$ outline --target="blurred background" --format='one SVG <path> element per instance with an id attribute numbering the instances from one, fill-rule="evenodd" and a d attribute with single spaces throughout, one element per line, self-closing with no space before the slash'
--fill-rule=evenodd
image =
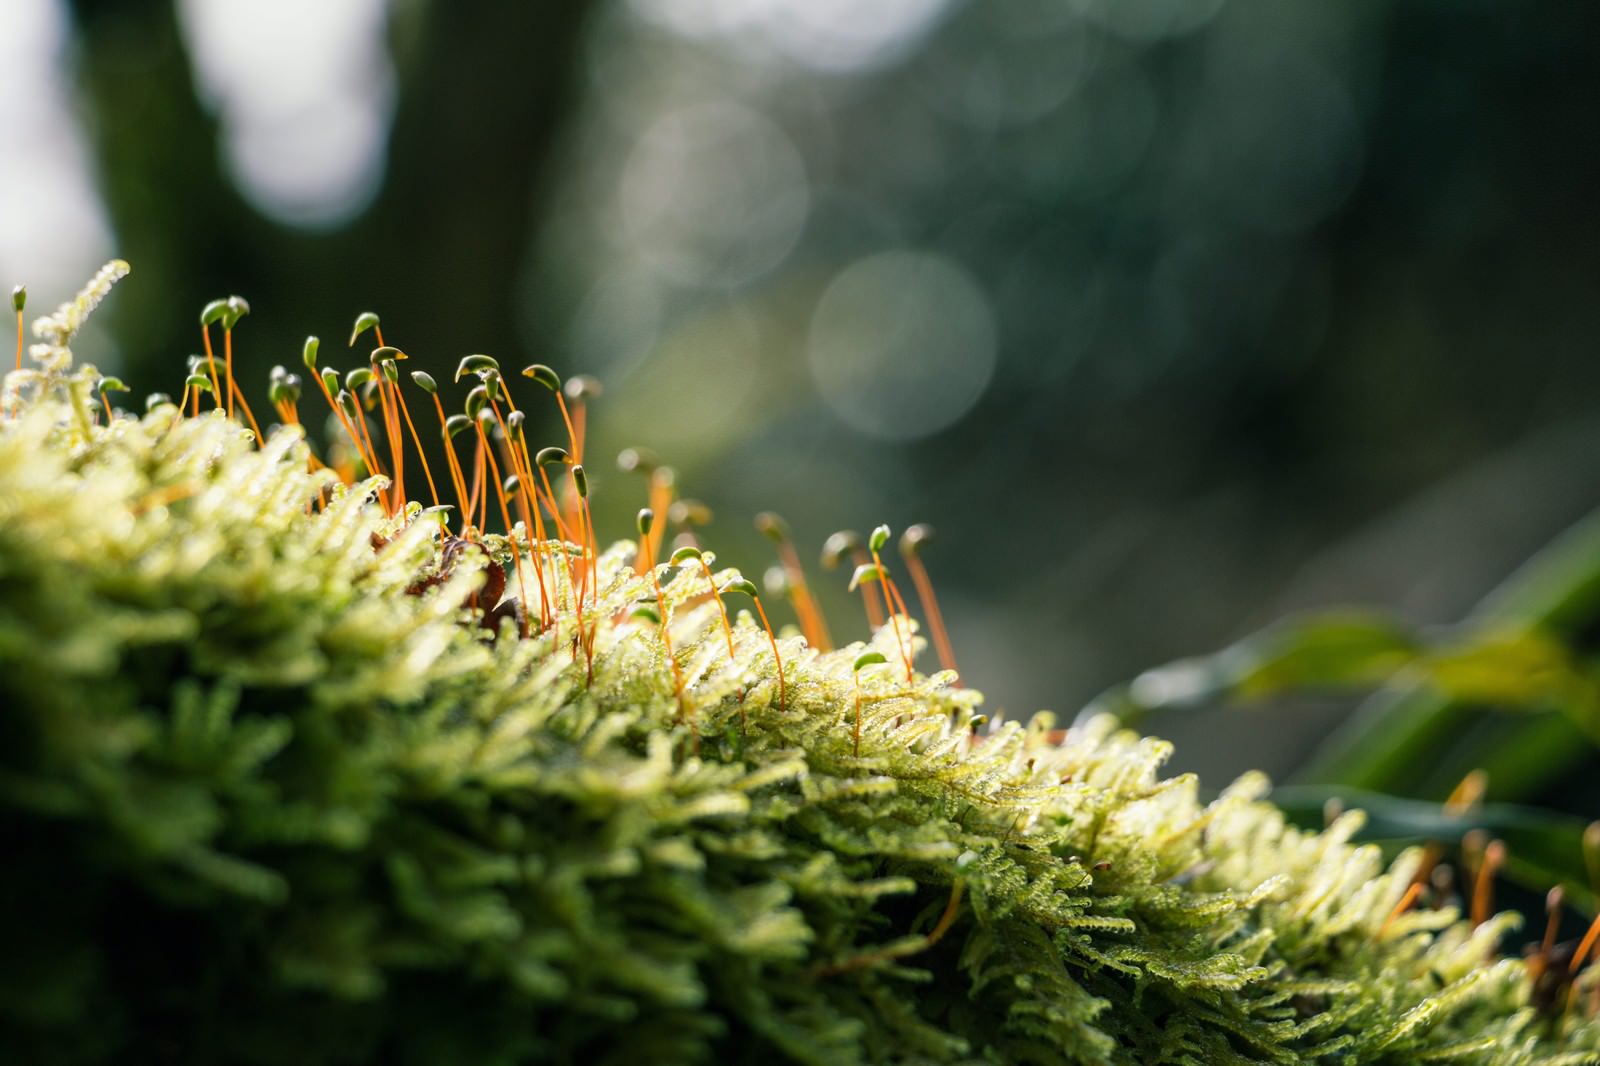
<path id="1" fill-rule="evenodd" d="M 388 340 L 443 380 L 468 351 L 600 378 L 589 447 L 603 530 L 627 531 L 644 487 L 600 458 L 645 445 L 679 468 L 679 488 L 715 511 L 707 541 L 757 575 L 772 559 L 750 516 L 768 508 L 788 517 L 839 637 L 864 635 L 860 604 L 813 564 L 830 531 L 929 521 L 940 535 L 926 551 L 964 675 L 1004 714 L 1073 713 L 1105 688 L 1164 661 L 1217 649 L 1285 614 L 1361 602 L 1418 626 L 1456 622 L 1528 556 L 1600 502 L 1600 5 L 1391 0 L 1289 5 L 1258 0 L 568 0 L 554 5 L 435 0 L 5 0 L 0 26 L 0 280 L 30 284 L 30 316 L 55 306 L 112 253 L 135 268 L 78 352 L 145 391 L 178 391 L 205 301 L 238 292 L 254 307 L 237 334 L 240 374 L 262 398 L 271 364 L 296 365 L 308 332 L 335 366 L 356 312 L 378 311 Z M 1219 782 L 1251 766 L 1290 777 L 1355 701 L 1318 695 L 1265 711 L 1224 700 L 1160 700 L 1141 726 L 1179 741 L 1177 764 Z M 1553 774 L 1507 797 L 1583 808 L 1592 799 Z M 1362 784 L 1436 798 L 1450 775 L 1424 786 L 1399 772 Z"/>

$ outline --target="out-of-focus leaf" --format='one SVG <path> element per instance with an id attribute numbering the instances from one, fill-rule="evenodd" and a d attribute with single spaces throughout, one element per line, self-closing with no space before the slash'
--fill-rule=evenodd
<path id="1" fill-rule="evenodd" d="M 1345 612 L 1292 621 L 1248 640 L 1223 653 L 1231 689 L 1242 698 L 1258 697 L 1292 689 L 1368 686 L 1384 682 L 1402 668 L 1415 661 L 1422 650 L 1417 638 L 1390 619 L 1371 613 Z"/>
<path id="2" fill-rule="evenodd" d="M 1503 738 L 1476 747 L 1450 743 L 1462 734 L 1476 706 L 1414 681 L 1373 696 L 1323 743 L 1299 776 L 1306 781 L 1330 781 L 1387 792 L 1408 791 L 1425 771 L 1436 780 L 1457 778 L 1477 766 L 1488 770 L 1501 796 L 1522 796 L 1593 752 L 1574 718 L 1548 713 L 1525 720 L 1512 743 Z M 1484 599 L 1466 622 L 1483 628 L 1536 627 L 1559 638 L 1568 638 L 1589 627 L 1600 613 L 1600 512 L 1591 514 L 1529 560 Z M 1591 706 L 1587 720 L 1591 727 L 1596 715 Z M 1454 749 L 1451 758 L 1440 757 L 1446 749 Z"/>
<path id="3" fill-rule="evenodd" d="M 1181 660 L 1150 671 L 1098 698 L 1085 713 L 1108 712 L 1131 724 L 1153 709 L 1203 705 L 1221 699 L 1260 699 L 1287 692 L 1378 689 L 1319 749 L 1297 779 L 1365 788 L 1378 793 L 1441 796 L 1471 769 L 1488 770 L 1501 797 L 1529 796 L 1600 743 L 1600 685 L 1593 667 L 1577 658 L 1569 641 L 1600 613 L 1600 516 L 1599 512 L 1573 528 L 1505 581 L 1460 625 L 1423 635 L 1373 613 L 1337 612 L 1283 623 L 1209 656 Z M 1517 711 L 1515 718 L 1500 720 L 1485 711 Z"/>

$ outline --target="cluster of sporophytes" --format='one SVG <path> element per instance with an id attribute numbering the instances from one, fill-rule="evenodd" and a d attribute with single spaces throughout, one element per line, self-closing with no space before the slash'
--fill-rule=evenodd
<path id="1" fill-rule="evenodd" d="M 594 388 L 530 367 L 564 414 L 565 446 L 535 449 L 494 359 L 464 360 L 465 410 L 451 415 L 434 380 L 413 374 L 447 441 L 445 477 L 425 469 L 431 503 L 409 502 L 402 485 L 407 440 L 421 454 L 396 350 L 378 336 L 369 360 L 345 376 L 304 362 L 344 438 L 318 459 L 299 427 L 300 377 L 275 371 L 270 399 L 282 423 L 264 434 L 229 417 L 230 405 L 254 422 L 228 364 L 243 301 L 220 301 L 201 316 L 226 338 L 196 364 L 178 399 L 156 396 L 141 417 L 112 410 L 114 383 L 72 360 L 68 345 L 82 317 L 126 268 L 114 263 L 78 300 L 37 324 L 33 363 L 10 376 L 0 424 L 0 1045 L 15 1062 L 326 1063 L 700 1062 L 1399 1063 L 1561 1064 L 1600 1061 L 1590 946 L 1501 956 L 1514 915 L 1468 919 L 1422 891 L 1428 861 L 1415 849 L 1386 865 L 1375 848 L 1351 844 L 1361 815 L 1344 813 L 1319 833 L 1290 827 L 1252 774 L 1203 803 L 1191 776 L 1160 777 L 1168 746 L 1095 720 L 1072 727 L 987 721 L 952 670 L 917 672 L 921 635 L 882 558 L 888 532 L 830 543 L 880 613 L 870 641 L 833 647 L 780 519 L 765 516 L 800 625 L 771 630 L 758 588 L 695 541 L 662 559 L 673 477 L 648 465 L 651 504 L 627 539 L 602 547 L 588 512 L 581 405 Z M 918 590 L 928 584 L 911 535 L 905 555 Z"/>

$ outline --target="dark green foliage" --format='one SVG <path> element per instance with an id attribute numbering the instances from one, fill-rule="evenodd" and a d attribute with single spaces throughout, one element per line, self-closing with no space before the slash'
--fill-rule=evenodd
<path id="1" fill-rule="evenodd" d="M 565 562 L 540 556 L 560 616 L 545 636 L 520 640 L 510 618 L 491 635 L 462 606 L 506 541 L 470 548 L 444 572 L 434 522 L 385 517 L 368 482 L 347 489 L 307 470 L 299 434 L 281 429 L 262 445 L 216 412 L 189 419 L 170 404 L 105 427 L 84 418 L 77 395 L 95 376 L 67 365 L 65 320 L 22 385 L 25 409 L 0 427 L 0 830 L 5 855 L 0 939 L 0 1049 L 26 1063 L 1007 1062 L 1054 1063 L 1575 1063 L 1596 1061 L 1600 1034 L 1581 1010 L 1543 1014 L 1529 1006 L 1527 965 L 1493 956 L 1509 916 L 1472 930 L 1449 910 L 1391 914 L 1422 860 L 1411 850 L 1386 869 L 1376 848 L 1351 846 L 1358 814 L 1315 834 L 1291 828 L 1251 776 L 1204 805 L 1192 777 L 1159 778 L 1168 746 L 1095 721 L 1058 735 L 1048 719 L 978 728 L 977 695 L 936 677 L 863 667 L 899 655 L 896 632 L 826 654 L 780 635 L 788 698 L 780 709 L 773 650 L 747 613 L 735 619 L 732 657 L 703 580 L 663 565 L 659 624 L 634 609 L 657 598 L 625 542 L 601 556 L 589 681 Z M 684 682 L 681 700 L 659 626 L 666 625 Z"/>

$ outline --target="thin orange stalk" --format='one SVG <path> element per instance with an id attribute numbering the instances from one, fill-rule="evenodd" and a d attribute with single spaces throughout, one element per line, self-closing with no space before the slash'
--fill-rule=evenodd
<path id="1" fill-rule="evenodd" d="M 736 652 L 731 628 L 725 604 L 722 599 L 709 566 L 703 555 L 696 556 L 711 592 L 711 597 L 717 606 L 721 622 L 725 635 L 729 654 L 730 662 L 736 662 Z M 747 717 L 743 698 L 744 694 L 741 688 L 739 709 L 742 729 L 747 725 Z"/>
<path id="2" fill-rule="evenodd" d="M 582 499 L 583 518 L 587 529 L 587 542 L 590 560 L 591 582 L 591 607 L 598 609 L 598 545 L 592 513 L 586 495 Z"/>
<path id="3" fill-rule="evenodd" d="M 573 455 L 576 462 L 581 464 L 583 460 L 583 451 L 586 439 L 586 402 L 580 399 L 574 401 L 573 418 L 575 430 Z"/>
<path id="4" fill-rule="evenodd" d="M 359 457 L 366 463 L 367 458 L 363 451 L 361 439 L 350 421 L 329 390 L 320 373 L 313 370 L 310 376 L 317 382 L 318 386 L 330 408 L 336 416 L 350 438 Z"/>
<path id="5" fill-rule="evenodd" d="M 463 535 L 466 527 L 467 509 L 467 499 L 465 477 L 461 469 L 458 457 L 453 445 L 453 440 L 448 432 L 447 420 L 441 401 L 435 391 L 433 398 L 441 428 L 441 434 L 446 448 L 448 464 L 460 514 L 463 522 Z"/>
<path id="6" fill-rule="evenodd" d="M 734 660 L 736 657 L 734 641 L 726 607 L 721 598 L 712 573 L 703 555 L 696 557 L 701 566 L 704 575 L 711 592 L 712 599 L 716 602 L 725 634 L 730 660 Z"/>
<path id="7" fill-rule="evenodd" d="M 873 597 L 869 588 L 863 586 L 861 590 L 870 628 L 874 631 L 882 627 L 887 619 L 884 608 L 880 608 L 877 599 Z M 858 567 L 872 560 L 872 556 L 863 548 L 857 545 L 852 554 L 852 564 Z"/>
<path id="8" fill-rule="evenodd" d="M 16 311 L 16 368 L 22 371 L 22 310 L 20 306 Z M 20 400 L 11 406 L 11 418 L 17 418 Z M 185 410 L 179 406 L 178 411 Z"/>
<path id="9" fill-rule="evenodd" d="M 580 495 L 581 507 L 580 519 L 587 528 L 581 535 L 588 562 L 588 573 L 586 581 L 590 590 L 591 609 L 596 615 L 594 622 L 585 633 L 580 612 L 580 638 L 584 645 L 586 664 L 586 678 L 589 685 L 593 685 L 593 656 L 594 640 L 598 630 L 598 582 L 597 553 L 594 543 L 592 514 L 589 509 L 586 495 Z"/>
<path id="10" fill-rule="evenodd" d="M 440 501 L 427 459 L 419 437 L 409 412 L 408 406 L 403 399 L 403 393 L 396 381 L 395 386 L 395 395 L 397 399 L 406 424 L 423 465 L 426 479 L 430 490 L 430 497 L 436 507 L 440 505 Z"/>
<path id="11" fill-rule="evenodd" d="M 227 417 L 231 419 L 233 415 L 233 395 L 236 390 L 234 383 L 233 367 L 232 330 L 225 326 L 224 331 L 226 374 L 229 386 L 226 407 Z"/>
<path id="12" fill-rule="evenodd" d="M 534 540 L 530 540 L 530 557 L 535 560 L 542 577 L 543 561 L 540 557 L 547 554 L 546 535 L 541 512 L 538 482 L 531 474 L 535 464 L 528 450 L 526 429 L 517 437 L 516 448 L 525 485 L 524 506 L 528 495 L 532 495 L 531 506 L 532 532 L 530 536 L 536 539 L 538 547 L 534 548 Z M 514 401 L 502 378 L 501 391 L 505 398 L 509 414 L 518 411 Z M 502 433 L 506 432 L 506 423 L 501 419 Z M 524 517 L 525 527 L 529 523 L 526 511 Z M 498 407 L 495 407 L 496 418 L 500 419 Z M 549 624 L 550 618 L 544 618 L 544 623 Z M 569 562 L 568 567 L 570 583 L 571 573 Z M 508 448 L 510 443 L 507 432 Z"/>
<path id="13" fill-rule="evenodd" d="M 519 490 L 513 497 L 521 515 L 531 563 L 534 567 L 541 595 L 540 614 L 540 630 L 548 626 L 551 621 L 548 590 L 544 579 L 543 566 L 539 558 L 539 550 L 533 539 L 533 524 L 527 497 L 532 482 L 519 461 L 516 449 L 512 446 L 510 435 L 496 408 L 494 413 L 502 428 L 502 454 L 519 482 Z M 508 526 L 508 538 L 515 547 L 515 537 Z"/>
<path id="14" fill-rule="evenodd" d="M 391 460 L 391 466 L 395 473 L 392 479 L 390 496 L 391 500 L 390 514 L 398 514 L 405 504 L 402 443 L 399 437 L 398 417 L 389 401 L 386 379 L 380 366 L 374 371 L 383 423 Z"/>
<path id="15" fill-rule="evenodd" d="M 533 482 L 536 508 L 541 501 L 547 507 L 555 523 L 559 547 L 558 552 L 566 568 L 569 589 L 573 597 L 575 617 L 579 619 L 581 629 L 581 609 L 583 593 L 579 576 L 573 565 L 572 558 L 564 545 L 573 541 L 556 502 L 551 482 L 542 464 L 535 463 L 538 467 L 539 481 Z M 544 495 L 540 497 L 538 489 L 539 482 L 543 482 Z"/>
<path id="16" fill-rule="evenodd" d="M 548 628 L 552 621 L 548 590 L 545 580 L 542 561 L 540 557 L 542 546 L 534 540 L 533 527 L 533 517 L 537 512 L 537 504 L 530 508 L 528 497 L 530 482 L 519 476 L 519 488 L 514 497 L 520 514 L 529 551 L 530 561 L 534 568 L 540 591 L 540 631 Z M 517 465 L 513 453 L 512 466 Z"/>
<path id="17" fill-rule="evenodd" d="M 923 611 L 928 620 L 942 669 L 957 671 L 957 665 L 930 577 L 917 551 L 901 551 L 916 588 Z"/>
<path id="18" fill-rule="evenodd" d="M 1423 885 L 1420 881 L 1413 881 L 1408 887 L 1401 899 L 1388 915 L 1380 927 L 1376 939 L 1382 940 L 1390 927 L 1395 920 L 1411 908 L 1422 891 Z"/>
<path id="19" fill-rule="evenodd" d="M 781 658 L 774 633 L 758 595 L 753 598 L 764 628 L 769 639 L 769 643 L 774 656 L 779 682 L 779 709 L 781 713 L 786 710 L 786 683 Z"/>
<path id="20" fill-rule="evenodd" d="M 682 674 L 674 653 L 669 632 L 669 609 L 663 596 L 655 567 L 650 567 L 650 574 L 656 597 L 656 602 L 661 614 L 659 630 L 673 675 L 675 696 L 679 706 L 679 721 L 689 724 L 694 740 L 694 747 L 697 754 L 699 746 L 697 723 L 690 717 L 685 700 Z"/>
<path id="21" fill-rule="evenodd" d="M 1489 919 L 1493 901 L 1493 878 L 1503 864 L 1505 857 L 1505 844 L 1499 840 L 1492 840 L 1485 849 L 1482 860 L 1478 868 L 1472 901 L 1471 914 L 1473 926 L 1480 926 Z"/>
<path id="22" fill-rule="evenodd" d="M 16 320 L 16 370 L 21 372 L 24 347 L 24 311 L 21 307 L 15 310 Z M 16 417 L 19 409 L 17 404 L 13 406 L 11 413 L 12 417 Z M 18 298 L 14 296 L 14 301 Z"/>
<path id="23" fill-rule="evenodd" d="M 1569 964 L 1569 973 L 1576 973 L 1590 953 L 1600 935 L 1600 915 L 1597 915 L 1588 928 Z"/>
<path id="24" fill-rule="evenodd" d="M 527 597 L 521 562 L 521 554 L 512 535 L 513 525 L 503 488 L 499 465 L 488 445 L 481 422 L 475 422 L 480 444 L 487 458 L 495 483 L 495 490 L 508 538 L 511 544 L 514 564 L 518 583 L 520 603 L 523 608 L 519 622 L 520 635 L 524 637 L 528 636 L 527 621 Z"/>
<path id="25" fill-rule="evenodd" d="M 403 511 L 409 499 L 405 489 L 405 466 L 404 445 L 401 429 L 401 421 L 398 409 L 398 402 L 395 398 L 399 387 L 397 382 L 388 382 L 387 387 L 390 393 L 385 429 L 390 440 L 395 472 L 396 511 Z M 385 383 L 380 378 L 379 391 L 381 397 L 385 390 Z"/>
<path id="26" fill-rule="evenodd" d="M 202 324 L 203 347 L 205 351 L 208 369 L 213 385 L 213 393 L 217 406 L 223 406 L 223 396 L 219 379 L 217 373 L 213 348 L 209 331 L 209 325 Z M 195 397 L 198 399 L 198 392 Z"/>
<path id="27" fill-rule="evenodd" d="M 821 651 L 830 650 L 833 645 L 824 617 L 809 589 L 802 565 L 792 544 L 786 541 L 778 546 L 780 564 L 786 573 L 795 610 L 804 635 L 809 644 Z"/>
<path id="28" fill-rule="evenodd" d="M 556 400 L 568 437 L 568 451 L 573 463 L 581 463 L 578 439 L 560 384 L 556 384 L 551 390 Z M 569 526 L 577 524 L 576 513 L 577 507 L 574 502 L 570 509 L 558 506 L 560 513 L 566 514 L 571 520 L 567 523 Z M 568 497 L 576 499 L 576 491 L 569 485 Z M 656 512 L 665 516 L 665 510 Z M 552 502 L 556 501 L 558 497 L 552 496 Z"/>
<path id="29" fill-rule="evenodd" d="M 653 567 L 666 535 L 665 517 L 670 510 L 673 498 L 674 478 L 670 473 L 662 473 L 667 468 L 658 468 L 651 473 L 650 482 L 649 507 L 658 515 L 664 519 L 652 533 L 645 556 L 645 566 Z"/>
<path id="30" fill-rule="evenodd" d="M 1538 956 L 1541 963 L 1546 963 L 1555 945 L 1560 923 L 1563 898 L 1564 894 L 1562 887 L 1558 884 L 1551 889 L 1547 895 L 1547 926 Z"/>
<path id="31" fill-rule="evenodd" d="M 356 409 L 356 417 L 354 423 L 365 442 L 365 452 L 363 458 L 368 467 L 368 476 L 374 476 L 385 473 L 377 461 L 375 447 L 372 443 L 369 430 L 366 424 L 365 410 L 361 399 L 352 393 L 351 397 Z"/>
<path id="32" fill-rule="evenodd" d="M 545 500 L 556 525 L 556 532 L 561 541 L 576 543 L 569 530 L 556 503 L 552 485 L 547 473 L 542 465 L 539 465 L 538 473 L 545 490 Z M 577 577 L 571 571 L 570 555 L 568 559 L 569 578 L 575 593 L 577 588 Z M 566 557 L 564 549 L 562 553 Z"/>
<path id="33" fill-rule="evenodd" d="M 469 526 L 476 517 L 481 524 L 482 518 L 478 509 L 480 501 L 484 502 L 486 507 L 486 500 L 483 495 L 485 475 L 484 450 L 481 444 L 476 444 L 474 455 L 474 471 L 472 484 L 469 495 L 469 504 L 466 514 L 466 521 Z"/>
<path id="34" fill-rule="evenodd" d="M 244 394 L 234 379 L 232 371 L 232 330 L 225 328 L 224 332 L 229 390 L 229 404 L 228 415 L 232 418 L 232 399 L 236 395 L 255 436 L 258 447 L 263 443 L 263 435 Z"/>
<path id="35" fill-rule="evenodd" d="M 886 568 L 882 565 L 879 552 L 875 548 L 871 550 L 872 563 L 878 568 L 881 590 L 885 609 L 893 626 L 899 652 L 906 670 L 907 682 L 913 679 L 913 665 L 901 627 L 890 598 L 891 590 L 898 600 L 898 591 L 894 590 Z"/>

